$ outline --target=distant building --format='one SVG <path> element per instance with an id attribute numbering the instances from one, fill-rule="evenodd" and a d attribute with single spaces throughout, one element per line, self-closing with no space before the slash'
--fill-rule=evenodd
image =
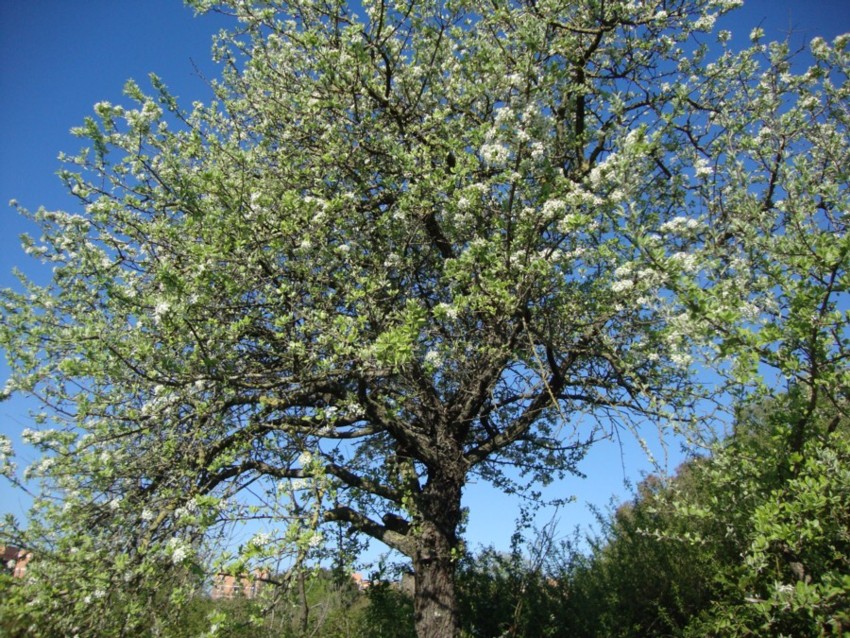
<path id="1" fill-rule="evenodd" d="M 250 574 L 236 576 L 229 574 L 216 574 L 213 579 L 213 586 L 210 594 L 211 598 L 215 600 L 239 598 L 254 599 L 259 595 L 265 585 L 269 575 L 268 573 L 260 570 L 255 570 Z"/>
<path id="2" fill-rule="evenodd" d="M 32 553 L 22 549 L 12 546 L 0 546 L 0 551 L 2 551 L 2 564 L 7 573 L 11 573 L 16 578 L 23 578 L 26 572 L 28 564 L 32 558 Z"/>
<path id="3" fill-rule="evenodd" d="M 359 591 L 364 591 L 370 587 L 373 583 L 368 579 L 361 574 L 357 572 L 351 574 L 351 579 Z"/>
<path id="4" fill-rule="evenodd" d="M 223 573 L 216 574 L 213 578 L 213 584 L 209 596 L 214 600 L 227 600 L 237 598 L 253 599 L 257 597 L 260 593 L 270 582 L 270 572 L 256 569 L 250 574 L 235 575 Z M 363 592 L 379 582 L 371 580 L 359 573 L 355 572 L 349 577 L 357 590 Z"/>

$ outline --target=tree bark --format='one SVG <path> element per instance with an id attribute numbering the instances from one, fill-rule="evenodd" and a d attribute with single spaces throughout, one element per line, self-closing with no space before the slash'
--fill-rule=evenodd
<path id="1" fill-rule="evenodd" d="M 452 638 L 457 635 L 458 627 L 457 608 L 454 581 L 454 563 L 451 548 L 441 533 L 428 524 L 424 524 L 432 529 L 422 529 L 422 544 L 417 549 L 413 562 L 415 577 L 414 605 L 416 630 L 418 638 Z"/>
<path id="2" fill-rule="evenodd" d="M 457 532 L 461 517 L 461 496 L 463 480 L 445 478 L 429 481 L 418 500 L 420 514 L 422 519 L 414 533 L 415 550 L 412 559 L 415 577 L 414 606 L 416 634 L 420 638 L 453 638 L 459 634 L 459 623 L 455 587 L 455 568 L 459 541 Z"/>

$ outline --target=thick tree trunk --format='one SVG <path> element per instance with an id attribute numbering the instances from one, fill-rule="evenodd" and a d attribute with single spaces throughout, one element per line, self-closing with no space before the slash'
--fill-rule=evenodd
<path id="1" fill-rule="evenodd" d="M 414 607 L 415 613 L 415 624 L 418 638 L 452 638 L 457 635 L 458 625 L 454 578 L 454 562 L 450 545 L 439 531 L 433 528 L 421 532 L 423 536 L 422 544 L 417 550 L 413 562 L 415 577 Z"/>
<path id="2" fill-rule="evenodd" d="M 462 480 L 435 480 L 431 479 L 420 496 L 419 507 L 422 520 L 414 535 L 416 545 L 413 560 L 415 579 L 414 603 L 415 625 L 418 638 L 453 638 L 458 635 L 459 625 L 455 586 L 455 567 L 459 543 L 457 531 L 461 518 L 461 496 Z"/>

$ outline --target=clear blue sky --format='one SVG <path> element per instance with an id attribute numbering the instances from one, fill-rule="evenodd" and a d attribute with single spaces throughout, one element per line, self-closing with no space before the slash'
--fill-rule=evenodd
<path id="1" fill-rule="evenodd" d="M 16 267 L 40 279 L 36 265 L 20 251 L 18 235 L 23 232 L 38 233 L 5 204 L 13 198 L 26 208 L 73 209 L 77 203 L 65 194 L 56 175 L 58 152 L 75 153 L 83 143 L 67 133 L 91 113 L 93 104 L 104 99 L 123 104 L 122 87 L 132 77 L 145 89 L 148 72 L 157 73 L 187 107 L 195 100 L 209 100 L 209 91 L 200 73 L 213 78 L 217 69 L 210 59 L 211 35 L 231 22 L 216 15 L 197 17 L 177 0 L 0 0 L 0 289 L 17 285 L 10 271 Z M 850 0 L 746 0 L 744 8 L 717 25 L 733 31 L 736 43 L 743 45 L 752 27 L 762 25 L 769 40 L 789 37 L 794 45 L 803 45 L 817 35 L 830 39 L 850 29 Z M 623 479 L 637 480 L 649 467 L 637 446 L 624 439 L 622 448 L 616 443 L 601 444 L 582 467 L 588 479 L 572 479 L 547 490 L 551 496 L 577 495 L 579 501 L 559 513 L 561 533 L 567 533 L 574 524 L 592 521 L 586 503 L 604 505 L 612 495 L 627 496 Z M 472 509 L 467 533 L 472 546 L 491 543 L 506 549 L 517 512 L 515 502 L 476 484 L 466 491 L 466 504 Z M 18 464 L 23 467 L 30 460 L 17 435 L 29 422 L 26 402 L 17 398 L 0 404 L 0 432 L 9 435 L 23 455 Z M 22 513 L 27 500 L 9 489 L 9 484 L 0 478 L 0 512 Z M 5 363 L 0 363 L 0 386 L 8 375 Z M 674 453 L 669 463 L 674 467 L 680 457 Z"/>

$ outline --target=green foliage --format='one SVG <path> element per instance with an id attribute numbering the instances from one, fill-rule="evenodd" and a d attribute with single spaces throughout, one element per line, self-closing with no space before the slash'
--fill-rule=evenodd
<path id="1" fill-rule="evenodd" d="M 541 637 L 566 636 L 569 625 L 565 607 L 567 592 L 560 578 L 561 574 L 534 563 L 534 558 L 525 556 L 516 550 L 506 555 L 490 549 L 486 549 L 466 559 L 458 572 L 458 582 L 461 624 L 465 636 L 481 638 L 496 637 Z"/>
<path id="2" fill-rule="evenodd" d="M 762 635 L 841 636 L 850 630 L 850 487 L 850 436 L 844 428 L 824 437 L 808 441 L 801 452 L 803 458 L 792 477 L 776 485 L 762 484 L 763 496 L 755 507 L 746 512 L 744 542 L 740 548 L 743 565 L 738 567 L 730 561 L 719 567 L 716 578 L 725 578 L 729 583 L 701 618 L 695 622 L 689 635 L 723 634 L 733 636 Z"/>
<path id="3" fill-rule="evenodd" d="M 320 569 L 308 575 L 302 583 L 299 581 L 278 604 L 279 625 L 285 629 L 281 634 L 270 631 L 271 635 L 282 635 L 297 638 L 304 636 L 320 636 L 324 638 L 347 638 L 360 635 L 361 619 L 364 615 L 368 606 L 366 596 L 358 590 L 348 574 Z M 274 630 L 274 624 L 268 624 L 268 611 L 266 611 L 266 625 Z"/>
<path id="4" fill-rule="evenodd" d="M 0 583 L 0 624 L 3 628 L 3 635 L 16 638 L 67 635 L 115 637 L 130 635 L 143 637 L 164 635 L 186 637 L 199 635 L 199 629 L 208 625 L 195 611 L 191 602 L 202 590 L 200 582 L 186 569 L 164 568 L 154 573 L 144 573 L 128 564 L 127 557 L 114 557 L 90 547 L 73 547 L 61 543 L 51 554 L 38 550 L 28 564 L 25 578 L 12 578 L 4 574 Z"/>
<path id="5" fill-rule="evenodd" d="M 415 638 L 417 634 L 414 625 L 414 611 L 412 598 L 404 592 L 399 590 L 395 585 L 384 582 L 378 582 L 370 586 L 366 594 L 368 603 L 361 613 L 357 635 L 367 638 Z"/>
<path id="6" fill-rule="evenodd" d="M 850 552 L 850 435 L 844 419 L 808 423 L 806 441 L 797 453 L 794 417 L 799 396 L 794 394 L 742 411 L 736 434 L 706 458 L 690 461 L 668 482 L 651 477 L 642 483 L 634 502 L 622 506 L 609 518 L 602 538 L 597 541 L 592 555 L 571 568 L 568 605 L 575 613 L 575 630 L 586 636 L 750 636 L 754 635 L 839 636 L 850 630 L 848 619 Z"/>
<path id="7" fill-rule="evenodd" d="M 680 635 L 694 613 L 700 611 L 711 599 L 711 556 L 691 544 L 687 530 L 676 530 L 684 536 L 661 541 L 653 534 L 660 527 L 668 534 L 674 533 L 667 528 L 670 505 L 654 494 L 632 504 L 621 506 L 613 516 L 603 537 L 594 542 L 592 556 L 577 559 L 568 573 L 569 598 L 567 604 L 572 613 L 570 623 L 580 636 L 659 636 Z"/>

